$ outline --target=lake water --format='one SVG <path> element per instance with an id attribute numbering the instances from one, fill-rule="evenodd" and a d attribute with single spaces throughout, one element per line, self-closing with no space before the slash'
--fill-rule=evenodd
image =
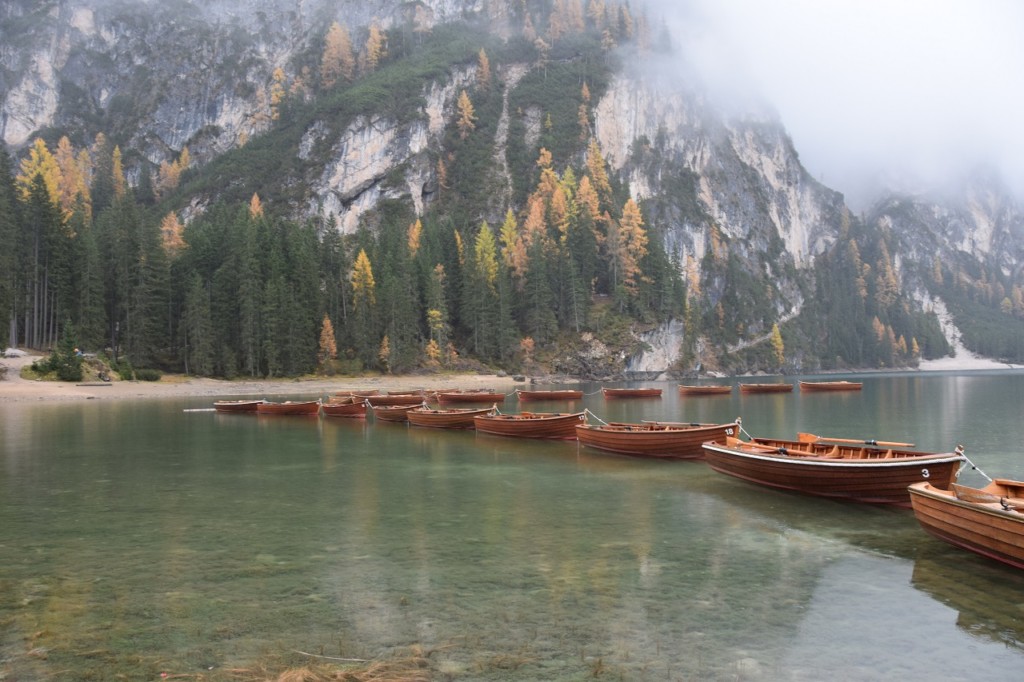
<path id="1" fill-rule="evenodd" d="M 703 463 L 650 461 L 603 454 L 566 442 L 534 442 L 373 422 L 188 412 L 211 405 L 208 399 L 0 405 L 0 680 L 156 680 L 163 674 L 231 680 L 230 670 L 275 660 L 310 661 L 302 654 L 369 659 L 412 649 L 426 653 L 439 680 L 766 680 L 1019 679 L 1024 666 L 1024 573 L 953 548 L 923 533 L 910 511 L 835 502 L 761 488 L 715 473 Z M 861 392 L 683 398 L 666 382 L 662 399 L 605 401 L 590 383 L 581 406 L 605 420 L 659 419 L 718 423 L 741 415 L 746 432 L 790 438 L 799 430 L 835 437 L 912 441 L 925 450 L 950 450 L 960 442 L 973 462 L 990 476 L 1024 478 L 1020 433 L 1024 373 L 869 375 Z M 566 411 L 569 403 L 528 403 L 532 411 Z M 519 409 L 512 395 L 503 411 Z M 976 471 L 961 480 L 982 483 Z"/>

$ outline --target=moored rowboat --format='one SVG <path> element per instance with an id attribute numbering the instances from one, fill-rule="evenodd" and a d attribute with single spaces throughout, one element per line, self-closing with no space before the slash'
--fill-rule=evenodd
<path id="1" fill-rule="evenodd" d="M 605 398 L 660 398 L 662 394 L 662 389 L 654 388 L 601 388 Z"/>
<path id="2" fill-rule="evenodd" d="M 693 396 L 708 395 L 719 395 L 730 394 L 732 391 L 732 385 L 679 385 L 678 390 L 680 395 L 689 395 Z"/>
<path id="3" fill-rule="evenodd" d="M 570 390 L 566 389 L 558 390 L 523 390 L 521 389 L 516 391 L 517 396 L 520 401 L 569 400 L 577 400 L 582 398 L 583 392 L 579 390 Z"/>
<path id="4" fill-rule="evenodd" d="M 257 405 L 257 413 L 261 415 L 318 415 L 321 405 L 321 400 L 315 400 L 313 401 L 287 401 L 279 403 L 275 402 L 263 402 Z"/>
<path id="5" fill-rule="evenodd" d="M 214 402 L 214 410 L 220 412 L 244 412 L 253 413 L 257 411 L 258 405 L 266 401 L 260 399 L 258 400 L 248 400 L 218 401 Z"/>
<path id="6" fill-rule="evenodd" d="M 911 506 L 907 486 L 925 479 L 941 487 L 948 487 L 963 460 L 961 452 L 935 453 L 905 449 L 902 443 L 867 445 L 862 441 L 853 444 L 814 437 L 811 442 L 758 438 L 748 441 L 730 437 L 725 443 L 704 443 L 705 459 L 715 471 L 761 485 L 794 491 L 812 495 L 869 503 Z"/>
<path id="7" fill-rule="evenodd" d="M 372 411 L 375 418 L 382 421 L 395 422 L 408 422 L 408 412 L 419 405 L 400 405 L 382 406 L 372 405 Z"/>
<path id="8" fill-rule="evenodd" d="M 575 426 L 585 421 L 585 413 L 543 413 L 524 412 L 516 414 L 493 414 L 474 417 L 475 428 L 478 432 L 501 436 L 523 438 L 576 440 Z"/>
<path id="9" fill-rule="evenodd" d="M 818 382 L 800 380 L 799 385 L 801 391 L 857 391 L 862 389 L 862 382 L 852 382 L 844 380 L 838 381 L 822 381 Z"/>
<path id="10" fill-rule="evenodd" d="M 725 424 L 692 424 L 644 422 L 640 423 L 580 424 L 576 426 L 576 435 L 581 444 L 594 448 L 625 455 L 678 459 L 699 459 L 705 455 L 701 445 L 706 442 L 724 442 L 726 438 L 737 433 L 739 426 L 737 422 Z"/>
<path id="11" fill-rule="evenodd" d="M 794 387 L 793 384 L 787 383 L 740 383 L 739 388 L 742 393 L 773 393 L 792 392 Z"/>
<path id="12" fill-rule="evenodd" d="M 1024 482 L 1005 479 L 996 479 L 983 488 L 972 488 L 954 483 L 947 490 L 928 482 L 913 483 L 909 488 L 912 507 L 916 518 L 924 530 L 935 537 L 956 546 L 1024 570 Z"/>
<path id="13" fill-rule="evenodd" d="M 351 396 L 347 398 L 332 398 L 329 402 L 322 405 L 322 409 L 325 416 L 332 417 L 365 418 L 370 410 L 369 405 L 364 397 L 359 397 Z"/>
<path id="14" fill-rule="evenodd" d="M 408 421 L 413 425 L 425 427 L 453 429 L 474 429 L 474 418 L 481 415 L 485 415 L 492 412 L 494 408 L 449 408 L 435 409 L 424 406 L 411 408 L 406 414 Z"/>
<path id="15" fill-rule="evenodd" d="M 480 391 L 451 391 L 437 392 L 435 398 L 439 404 L 466 403 L 503 403 L 505 399 L 505 394 L 489 390 L 484 390 Z"/>
<path id="16" fill-rule="evenodd" d="M 417 393 L 415 394 L 404 394 L 372 395 L 365 397 L 371 406 L 375 408 L 379 407 L 398 406 L 416 406 L 420 405 L 425 401 L 425 397 L 421 394 Z"/>

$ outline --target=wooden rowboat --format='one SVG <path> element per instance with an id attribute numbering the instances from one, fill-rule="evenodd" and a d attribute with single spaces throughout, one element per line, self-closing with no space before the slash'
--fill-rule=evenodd
<path id="1" fill-rule="evenodd" d="M 725 424 L 691 424 L 643 422 L 637 423 L 582 424 L 576 426 L 576 435 L 581 444 L 594 448 L 625 455 L 677 459 L 700 459 L 705 455 L 701 445 L 706 442 L 725 442 L 726 438 L 737 433 L 740 425 L 736 422 Z"/>
<path id="2" fill-rule="evenodd" d="M 709 385 L 679 385 L 678 390 L 680 395 L 696 396 L 707 395 L 720 395 L 731 394 L 732 390 L 732 385 Z"/>
<path id="3" fill-rule="evenodd" d="M 506 396 L 502 393 L 490 390 L 464 391 L 440 391 L 436 393 L 435 398 L 439 404 L 468 403 L 488 403 L 492 404 L 504 402 Z"/>
<path id="4" fill-rule="evenodd" d="M 822 381 L 818 382 L 800 380 L 799 385 L 801 391 L 858 391 L 862 389 L 862 382 L 852 382 L 844 380 L 838 381 Z"/>
<path id="5" fill-rule="evenodd" d="M 424 403 L 425 398 L 422 394 L 418 394 L 375 395 L 367 396 L 366 399 L 372 407 L 407 406 L 417 406 Z"/>
<path id="6" fill-rule="evenodd" d="M 329 402 L 322 405 L 322 409 L 325 416 L 332 417 L 361 418 L 365 418 L 369 412 L 370 409 L 365 397 L 359 397 L 351 396 L 347 398 L 340 398 L 332 397 Z"/>
<path id="7" fill-rule="evenodd" d="M 1005 479 L 996 479 L 981 489 L 954 484 L 945 489 L 929 481 L 912 484 L 909 489 L 912 506 L 916 518 L 924 530 L 935 537 L 956 546 L 1024 570 L 1024 482 Z"/>
<path id="8" fill-rule="evenodd" d="M 579 390 L 523 390 L 521 389 L 516 391 L 517 396 L 520 401 L 535 401 L 576 400 L 583 398 L 583 392 Z"/>
<path id="9" fill-rule="evenodd" d="M 740 383 L 739 388 L 742 393 L 773 393 L 792 392 L 794 387 L 793 384 L 787 383 Z"/>
<path id="10" fill-rule="evenodd" d="M 375 418 L 382 421 L 393 422 L 408 422 L 408 412 L 422 404 L 422 398 L 420 403 L 416 405 L 398 405 L 382 406 L 372 405 L 372 411 Z"/>
<path id="11" fill-rule="evenodd" d="M 823 439 L 815 437 L 795 441 L 760 438 L 747 441 L 731 437 L 724 443 L 704 443 L 707 464 L 715 471 L 758 484 L 813 495 L 867 503 L 886 504 L 909 507 L 910 499 L 907 487 L 913 483 L 926 480 L 940 487 L 948 487 L 963 460 L 961 452 L 935 453 L 906 449 L 907 443 L 880 443 L 869 445 L 862 441 L 849 444 L 843 439 Z"/>
<path id="12" fill-rule="evenodd" d="M 379 389 L 354 389 L 352 390 L 340 390 L 335 392 L 333 396 L 342 397 L 366 397 L 376 395 L 379 393 Z"/>
<path id="13" fill-rule="evenodd" d="M 606 399 L 611 398 L 660 398 L 662 394 L 662 389 L 652 388 L 602 388 L 603 395 Z"/>
<path id="14" fill-rule="evenodd" d="M 406 413 L 408 421 L 415 426 L 451 429 L 474 429 L 474 418 L 481 415 L 485 415 L 492 412 L 494 408 L 451 408 L 435 409 L 423 406 L 413 408 Z"/>
<path id="15" fill-rule="evenodd" d="M 474 417 L 475 427 L 478 432 L 501 436 L 522 438 L 575 440 L 577 436 L 575 427 L 585 421 L 585 413 L 543 413 L 523 412 L 516 414 L 493 414 Z"/>
<path id="16" fill-rule="evenodd" d="M 258 405 L 266 401 L 260 399 L 258 400 L 248 400 L 218 401 L 214 402 L 214 410 L 220 412 L 231 412 L 256 413 Z"/>
<path id="17" fill-rule="evenodd" d="M 261 415 L 318 415 L 321 407 L 321 400 L 315 400 L 313 401 L 301 401 L 295 402 L 291 401 L 279 402 L 263 402 L 257 405 L 257 413 Z"/>

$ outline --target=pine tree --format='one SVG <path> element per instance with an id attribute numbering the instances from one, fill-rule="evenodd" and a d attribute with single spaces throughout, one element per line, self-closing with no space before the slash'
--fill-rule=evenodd
<path id="1" fill-rule="evenodd" d="M 209 294 L 199 274 L 194 272 L 189 281 L 184 301 L 182 322 L 185 347 L 185 372 L 201 376 L 210 376 L 213 372 L 214 366 L 213 325 L 211 317 Z"/>
<path id="2" fill-rule="evenodd" d="M 17 346 L 17 317 L 16 294 L 21 283 L 20 275 L 21 250 L 25 241 L 19 234 L 19 223 L 17 191 L 12 170 L 12 160 L 4 147 L 0 144 L 0 246 L 0 324 L 8 324 L 7 346 Z"/>

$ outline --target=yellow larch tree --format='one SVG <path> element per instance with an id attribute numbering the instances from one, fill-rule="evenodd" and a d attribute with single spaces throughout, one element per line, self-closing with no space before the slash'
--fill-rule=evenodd
<path id="1" fill-rule="evenodd" d="M 380 61 L 386 54 L 386 37 L 384 33 L 380 28 L 376 21 L 369 27 L 369 33 L 364 46 L 363 61 L 363 73 L 370 73 L 375 71 Z"/>
<path id="2" fill-rule="evenodd" d="M 772 329 L 770 339 L 773 355 L 777 367 L 781 367 L 784 362 L 784 345 L 780 329 L 777 323 L 774 323 Z"/>
<path id="3" fill-rule="evenodd" d="M 590 0 L 587 7 L 587 15 L 590 19 L 594 27 L 599 30 L 603 29 L 605 25 L 605 18 L 606 16 L 604 0 Z"/>
<path id="4" fill-rule="evenodd" d="M 422 222 L 418 219 L 411 223 L 407 232 L 407 240 L 410 256 L 414 258 L 418 252 L 420 246 L 422 231 Z"/>
<path id="5" fill-rule="evenodd" d="M 630 294 L 635 294 L 638 286 L 638 280 L 642 275 L 640 265 L 641 260 L 647 253 L 648 236 L 643 228 L 644 224 L 640 210 L 634 200 L 629 198 L 623 208 L 622 216 L 617 229 L 617 241 L 615 253 L 619 280 Z"/>
<path id="6" fill-rule="evenodd" d="M 112 155 L 112 180 L 114 195 L 116 198 L 121 199 L 125 197 L 127 193 L 127 182 L 123 171 L 122 156 L 119 146 L 115 146 Z"/>
<path id="7" fill-rule="evenodd" d="M 466 91 L 462 90 L 459 96 L 457 104 L 458 112 L 457 125 L 460 135 L 460 139 L 465 139 L 471 131 L 475 129 L 475 122 L 476 118 L 474 109 L 471 101 Z"/>
<path id="8" fill-rule="evenodd" d="M 350 36 L 347 28 L 336 22 L 332 22 L 325 37 L 324 50 L 321 57 L 320 76 L 321 82 L 326 89 L 332 87 L 341 79 L 351 81 L 355 75 L 356 61 Z"/>
<path id="9" fill-rule="evenodd" d="M 334 330 L 329 316 L 325 313 L 323 317 L 322 321 L 318 353 L 318 361 L 321 367 L 325 367 L 329 361 L 337 358 L 337 348 Z"/>
<path id="10" fill-rule="evenodd" d="M 370 261 L 364 249 L 361 249 L 354 264 L 351 276 L 351 283 L 353 290 L 353 297 L 354 301 L 361 301 L 368 306 L 372 307 L 376 303 L 375 294 L 375 281 Z"/>
<path id="11" fill-rule="evenodd" d="M 474 246 L 474 255 L 477 271 L 482 279 L 493 289 L 497 280 L 498 270 L 497 250 L 493 233 L 485 220 L 481 225 Z"/>
<path id="12" fill-rule="evenodd" d="M 257 193 L 254 193 L 251 198 L 249 204 L 249 213 L 251 219 L 260 219 L 264 214 L 262 203 Z"/>
<path id="13" fill-rule="evenodd" d="M 511 209 L 508 209 L 503 223 L 499 232 L 499 240 L 501 247 L 502 261 L 516 277 L 521 277 L 525 269 L 526 257 L 525 249 L 515 216 Z"/>
<path id="14" fill-rule="evenodd" d="M 35 177 L 40 174 L 51 200 L 55 203 L 60 202 L 62 181 L 60 168 L 54 156 L 41 138 L 36 138 L 29 151 L 29 155 L 22 160 L 20 166 L 21 172 L 15 179 L 23 198 L 28 198 Z"/>
<path id="15" fill-rule="evenodd" d="M 88 183 L 89 168 L 83 168 L 81 164 L 81 155 L 77 155 L 68 138 L 64 135 L 59 141 L 54 157 L 56 163 L 59 169 L 59 186 L 60 190 L 59 201 L 66 216 L 71 214 L 80 196 L 87 207 L 90 202 L 90 195 Z"/>
<path id="16" fill-rule="evenodd" d="M 601 203 L 606 204 L 611 201 L 611 188 L 609 179 L 606 168 L 606 163 L 596 139 L 592 138 L 588 145 L 586 163 L 587 173 Z"/>
<path id="17" fill-rule="evenodd" d="M 164 252 L 172 259 L 178 255 L 186 248 L 186 244 L 183 238 L 183 226 L 174 212 L 169 212 L 162 220 L 160 226 L 161 244 Z"/>
<path id="18" fill-rule="evenodd" d="M 285 83 L 286 79 L 285 73 L 281 67 L 276 67 L 273 72 L 270 93 L 271 120 L 277 120 L 280 118 L 280 105 L 284 100 L 286 93 Z"/>
<path id="19" fill-rule="evenodd" d="M 486 90 L 490 88 L 491 72 L 489 60 L 485 50 L 481 48 L 478 54 L 477 80 L 477 84 L 481 89 Z"/>

